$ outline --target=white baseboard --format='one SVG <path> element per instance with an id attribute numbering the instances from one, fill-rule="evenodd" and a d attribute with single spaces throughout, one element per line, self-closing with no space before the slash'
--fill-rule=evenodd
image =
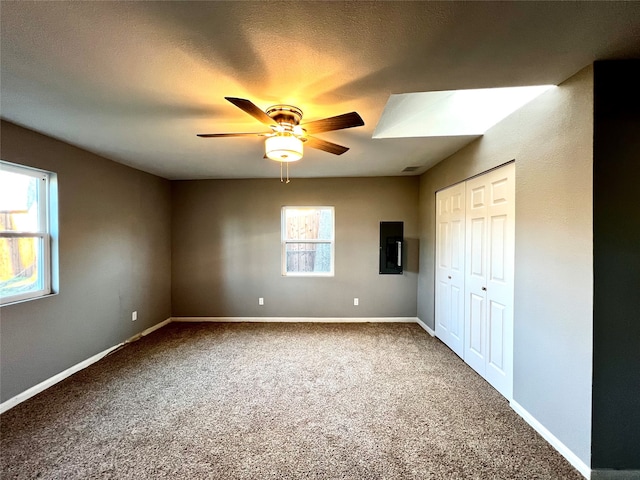
<path id="1" fill-rule="evenodd" d="M 587 479 L 590 479 L 591 475 L 591 468 L 586 464 L 555 436 L 524 408 L 514 400 L 510 400 L 510 407 L 517 413 L 532 427 L 548 442 L 575 468 Z"/>
<path id="2" fill-rule="evenodd" d="M 417 317 L 172 317 L 170 321 L 177 322 L 223 322 L 236 323 L 240 322 L 267 323 L 272 323 L 276 322 L 285 323 L 416 323 Z"/>
<path id="3" fill-rule="evenodd" d="M 0 404 L 0 415 L 10 409 L 34 396 L 74 374 L 95 363 L 106 356 L 110 353 L 126 344 L 136 340 L 170 323 L 170 318 L 162 322 L 149 328 L 125 341 L 109 348 L 61 372 L 38 384 L 11 398 Z"/>
<path id="4" fill-rule="evenodd" d="M 425 323 L 419 318 L 416 318 L 416 323 L 422 327 L 430 336 L 435 337 L 435 331 L 433 330 Z"/>
<path id="5" fill-rule="evenodd" d="M 121 343 L 105 350 L 67 369 L 34 386 L 15 396 L 0 404 L 0 414 L 1 414 L 52 386 L 81 370 L 98 361 L 110 353 L 125 344 Z"/>
<path id="6" fill-rule="evenodd" d="M 126 340 L 125 340 L 124 344 L 130 343 L 136 341 L 145 336 L 165 326 L 170 323 L 173 319 L 169 318 L 151 327 L 150 327 Z"/>

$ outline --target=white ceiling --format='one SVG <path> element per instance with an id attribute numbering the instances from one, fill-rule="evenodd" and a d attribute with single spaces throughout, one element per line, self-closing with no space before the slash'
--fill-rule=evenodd
<path id="1" fill-rule="evenodd" d="M 558 84 L 595 60 L 640 57 L 640 2 L 123 2 L 4 2 L 0 3 L 1 29 L 0 107 L 3 118 L 137 168 L 171 179 L 280 177 L 279 164 L 263 158 L 263 141 L 259 138 L 197 138 L 196 133 L 264 131 L 261 124 L 223 99 L 227 96 L 247 98 L 263 109 L 278 103 L 294 104 L 303 110 L 305 122 L 356 110 L 363 117 L 366 126 L 316 136 L 352 148 L 341 157 L 307 148 L 303 159 L 292 166 L 291 177 L 375 176 L 398 175 L 407 166 L 422 167 L 411 174 L 419 174 L 472 140 L 474 136 L 371 139 L 390 94 L 462 89 Z"/>

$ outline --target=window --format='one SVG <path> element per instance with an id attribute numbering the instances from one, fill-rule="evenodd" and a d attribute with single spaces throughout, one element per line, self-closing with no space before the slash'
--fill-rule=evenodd
<path id="1" fill-rule="evenodd" d="M 334 272 L 334 207 L 296 207 L 284 206 L 282 210 L 282 274 L 286 276 L 333 276 Z"/>
<path id="2" fill-rule="evenodd" d="M 0 161 L 0 303 L 4 304 L 51 294 L 51 243 L 49 215 L 50 173 L 35 169 Z"/>

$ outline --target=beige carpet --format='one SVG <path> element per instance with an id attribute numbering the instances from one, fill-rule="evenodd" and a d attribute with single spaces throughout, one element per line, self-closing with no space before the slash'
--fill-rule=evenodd
<path id="1" fill-rule="evenodd" d="M 582 479 L 580 474 L 508 407 L 508 402 L 436 339 L 431 338 L 415 324 L 172 324 L 125 348 L 1 415 L 1 479 L 150 478 L 201 479 Z"/>

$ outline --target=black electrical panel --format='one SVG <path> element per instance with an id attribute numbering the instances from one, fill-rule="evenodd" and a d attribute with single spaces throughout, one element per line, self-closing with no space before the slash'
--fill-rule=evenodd
<path id="1" fill-rule="evenodd" d="M 380 222 L 380 249 L 379 274 L 403 274 L 403 248 L 404 244 L 403 235 L 403 222 Z"/>

